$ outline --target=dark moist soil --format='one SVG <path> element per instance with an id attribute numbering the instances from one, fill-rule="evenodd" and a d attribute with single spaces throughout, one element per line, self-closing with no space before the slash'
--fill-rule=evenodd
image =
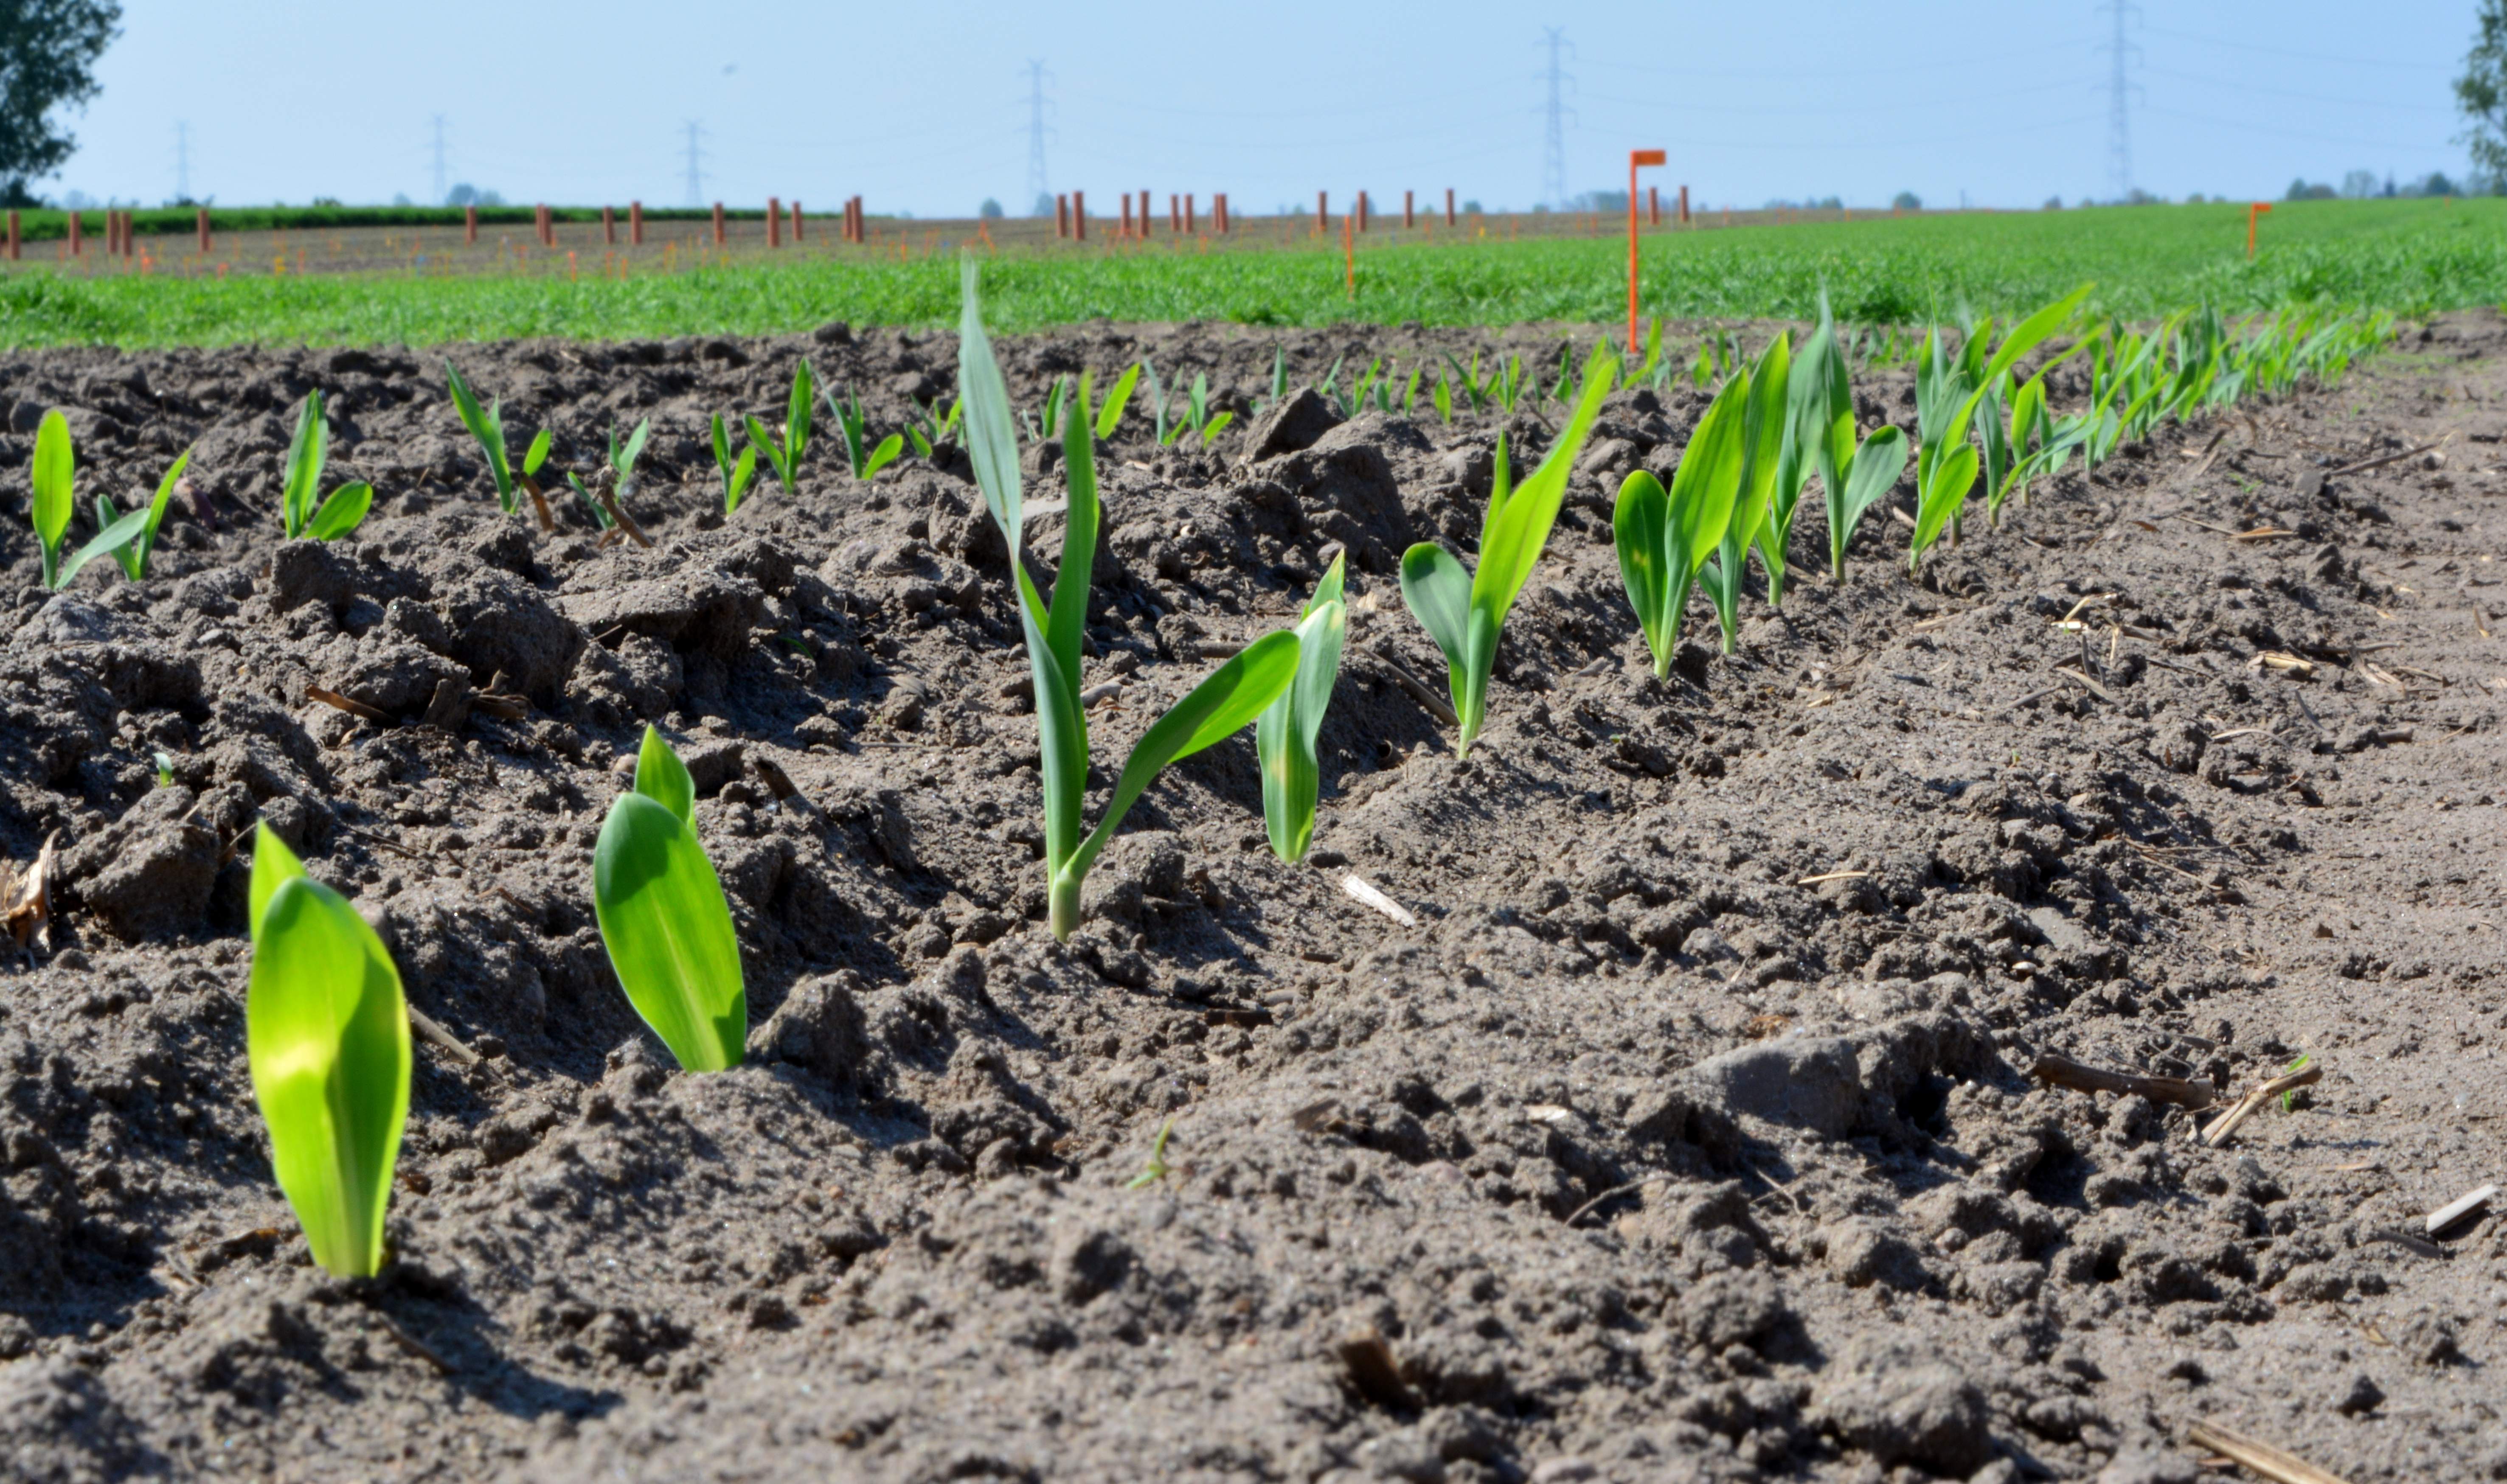
<path id="1" fill-rule="evenodd" d="M 1250 736 L 1176 768 L 1144 798 L 1088 887 L 1089 923 L 1066 950 L 1044 932 L 1034 728 L 1000 543 L 953 452 L 854 483 L 823 424 L 792 496 L 768 485 L 724 521 L 702 419 L 777 409 L 801 354 L 887 427 L 954 380 L 946 335 L 458 348 L 468 377 L 581 469 L 612 425 L 655 419 L 635 513 L 660 546 L 600 545 L 569 493 L 554 535 L 498 513 L 430 352 L 50 353 L 0 360 L 0 484 L 20 492 L 39 411 L 68 407 L 88 493 L 133 501 L 193 443 L 192 486 L 142 586 L 103 562 L 48 598 L 22 520 L 0 528 L 11 604 L 0 648 L 0 847 L 21 863 L 60 834 L 52 941 L 0 978 L 0 1453 L 12 1477 L 534 1480 L 2089 1478 L 2191 1484 L 2190 1424 L 2215 1418 L 2357 1481 L 2500 1477 L 2507 1238 L 2492 1217 L 2428 1241 L 2424 1213 L 2502 1175 L 2501 566 L 2507 326 L 2485 312 L 2437 321 L 2344 384 L 2162 435 L 1904 575 L 1904 525 L 1875 513 L 1842 590 L 1801 571 L 1780 616 L 1754 605 L 1737 657 L 1692 643 L 1652 680 L 1608 543 L 1607 498 L 1629 466 L 1668 468 L 1703 397 L 1616 394 L 1505 643 L 1485 739 L 1466 763 L 1403 679 L 1442 677 L 1391 575 L 1410 540 L 1475 536 L 1494 420 L 1252 413 L 1283 344 L 1291 386 L 1463 336 L 1108 327 L 1002 344 L 1016 399 L 1033 408 L 1051 375 L 1154 357 L 1169 388 L 1203 371 L 1239 420 L 1207 451 L 1155 448 L 1137 413 L 1101 455 L 1108 522 L 1090 633 L 1101 768 L 1229 646 L 1287 622 L 1337 547 L 1350 554 L 1353 640 L 1323 740 L 1326 794 L 1314 860 L 1286 868 L 1265 850 Z M 271 1176 L 242 1047 L 248 825 L 259 814 L 378 924 L 435 1035 L 421 1038 L 384 1278 L 341 1285 L 315 1271 Z M 589 910 L 590 846 L 648 718 L 686 755 L 748 958 L 751 1065 L 680 1075 L 614 988 Z M 2185 1109 L 2032 1084 L 2040 1054 L 2242 1089 L 2311 1054 L 2324 1081 L 2210 1149 Z M 296 399 L 319 386 L 338 419 L 331 481 L 374 481 L 378 515 L 334 547 L 278 541 L 275 481 Z M 1863 373 L 1864 415 L 1912 421 L 1906 375 Z M 1564 331 L 1508 336 L 1549 381 Z M 1400 925 L 1344 893 L 1354 876 L 1417 916 Z M 1027 450 L 1032 498 L 1060 493 L 1049 447 Z M 1527 462 L 1558 411 L 1510 420 Z M 382 713 L 380 725 L 308 699 L 318 685 Z M 1813 509 L 1794 542 L 1805 568 L 1827 543 Z"/>

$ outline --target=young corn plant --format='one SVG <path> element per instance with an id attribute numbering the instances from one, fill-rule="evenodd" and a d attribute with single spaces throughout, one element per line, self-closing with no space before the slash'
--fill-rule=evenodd
<path id="1" fill-rule="evenodd" d="M 605 463 L 615 477 L 611 488 L 614 499 L 625 500 L 633 490 L 636 482 L 635 469 L 650 434 L 650 420 L 641 419 L 622 446 L 613 428 L 606 436 Z M 616 525 L 603 502 L 570 470 L 565 478 L 585 504 L 598 526 L 606 532 Z M 538 462 L 544 458 L 549 436 L 545 430 L 534 442 L 527 463 L 527 480 L 535 490 Z M 718 414 L 713 420 L 718 461 L 722 449 L 723 427 Z M 745 465 L 753 473 L 754 451 L 744 451 Z M 727 501 L 726 515 L 736 508 L 737 499 Z"/>
<path id="2" fill-rule="evenodd" d="M 174 489 L 187 467 L 193 451 L 187 449 L 164 473 L 150 504 L 127 515 L 119 513 L 109 495 L 99 493 L 95 500 L 99 538 L 139 515 L 138 527 L 127 542 L 115 548 L 113 553 L 132 582 L 144 580 L 155 542 Z"/>
<path id="3" fill-rule="evenodd" d="M 1049 923 L 1056 939 L 1066 942 L 1078 923 L 1083 880 L 1129 810 L 1164 767 L 1217 743 L 1255 720 L 1294 680 L 1299 666 L 1300 637 L 1286 630 L 1263 636 L 1222 665 L 1151 725 L 1129 755 L 1094 831 L 1081 835 L 1090 754 L 1080 682 L 1086 610 L 1100 521 L 1085 380 L 1067 402 L 1063 458 L 1068 487 L 1062 558 L 1048 601 L 1025 569 L 1023 510 L 1015 434 L 1006 389 L 981 321 L 976 267 L 970 258 L 963 266 L 959 375 L 971 463 L 990 512 L 1005 538 L 1036 706 L 1042 781 Z"/>
<path id="4" fill-rule="evenodd" d="M 41 418 L 30 471 L 32 489 L 30 516 L 40 546 L 43 586 L 52 591 L 63 590 L 81 569 L 97 557 L 125 551 L 150 525 L 149 511 L 142 510 L 115 519 L 99 519 L 99 533 L 64 559 L 62 550 L 75 506 L 75 465 L 71 438 L 64 416 L 54 409 Z M 98 496 L 99 518 L 111 512 L 110 502 Z"/>
<path id="5" fill-rule="evenodd" d="M 384 1222 L 392 1177 L 407 1115 L 412 1064 L 410 1025 L 400 979 L 385 946 L 350 902 L 306 873 L 301 863 L 265 822 L 257 826 L 248 896 L 248 923 L 252 945 L 246 1010 L 247 1059 L 255 1099 L 271 1137 L 272 1170 L 319 1265 L 338 1278 L 369 1277 L 380 1271 L 384 1255 Z"/>
<path id="6" fill-rule="evenodd" d="M 492 401 L 483 410 L 472 388 L 452 362 L 446 363 L 450 393 L 460 419 L 481 447 L 491 476 L 501 510 L 512 515 L 520 502 L 521 487 L 511 466 L 501 417 L 501 400 Z"/>
<path id="7" fill-rule="evenodd" d="M 1780 333 L 1747 373 L 1740 483 L 1714 555 L 1699 571 L 1699 578 L 1718 616 L 1724 654 L 1736 652 L 1742 591 L 1749 552 L 1762 541 L 1780 474 L 1791 364 L 1789 335 Z"/>
<path id="8" fill-rule="evenodd" d="M 724 511 L 727 516 L 736 512 L 745 497 L 755 475 L 758 458 L 758 446 L 752 442 L 744 447 L 735 461 L 730 452 L 727 426 L 721 415 L 714 414 L 710 423 L 710 447 L 722 483 Z"/>
<path id="9" fill-rule="evenodd" d="M 1142 375 L 1143 364 L 1136 362 L 1119 377 L 1095 415 L 1094 435 L 1101 440 L 1110 440 L 1117 427 Z M 1275 361 L 1275 381 L 1286 375 L 1284 363 Z"/>
<path id="10" fill-rule="evenodd" d="M 685 1070 L 721 1070 L 741 1064 L 746 1032 L 745 987 L 736 933 L 722 887 L 693 827 L 694 783 L 684 766 L 655 729 L 647 726 L 637 759 L 634 788 L 613 803 L 596 845 L 594 893 L 598 924 L 614 972 L 632 1004 Z"/>
<path id="11" fill-rule="evenodd" d="M 1467 575 L 1457 559 L 1434 542 L 1415 543 L 1402 557 L 1400 582 L 1404 601 L 1447 661 L 1450 692 L 1459 724 L 1457 758 L 1466 757 L 1484 721 L 1488 683 L 1505 619 L 1537 563 L 1565 496 L 1569 476 L 1616 374 L 1617 353 L 1602 344 L 1586 363 L 1581 391 L 1571 418 L 1539 466 L 1519 488 L 1511 488 L 1502 452 L 1493 479 L 1475 572 Z"/>
<path id="12" fill-rule="evenodd" d="M 1206 447 L 1234 419 L 1231 412 L 1211 413 L 1209 409 L 1209 385 L 1206 374 L 1197 373 L 1184 398 L 1180 416 L 1171 431 L 1162 431 L 1160 442 L 1170 445 L 1179 444 L 1186 432 L 1194 433 L 1202 447 Z M 1163 411 L 1159 419 L 1162 430 L 1168 419 Z M 1155 395 L 1155 380 L 1152 375 L 1152 394 Z"/>
<path id="13" fill-rule="evenodd" d="M 1740 373 L 1723 385 L 1683 452 L 1668 491 L 1651 471 L 1639 469 L 1624 480 L 1614 510 L 1614 536 L 1624 584 L 1659 676 L 1668 675 L 1690 592 L 1702 567 L 1721 548 L 1742 490 L 1749 460 L 1751 402 L 1748 373 Z"/>
<path id="14" fill-rule="evenodd" d="M 1321 777 L 1316 742 L 1334 688 L 1346 633 L 1346 611 L 1343 599 L 1344 557 L 1336 557 L 1302 613 L 1298 627 L 1299 658 L 1293 683 L 1263 710 L 1254 725 L 1270 846 L 1281 860 L 1292 864 L 1303 860 L 1313 841 Z"/>
<path id="15" fill-rule="evenodd" d="M 753 415 L 743 417 L 748 439 L 775 471 L 785 495 L 795 494 L 798 469 L 811 434 L 816 380 L 815 372 L 806 358 L 797 365 L 788 400 L 782 440 L 779 443 L 767 427 Z"/>
<path id="16" fill-rule="evenodd" d="M 373 492 L 370 486 L 361 482 L 343 486 L 316 503 L 316 496 L 326 456 L 327 426 L 318 390 L 309 392 L 301 410 L 287 460 L 282 494 L 282 521 L 285 537 L 327 541 L 350 534 L 369 513 Z"/>
<path id="17" fill-rule="evenodd" d="M 2005 337 L 1989 360 L 1974 370 L 1991 323 L 1980 325 L 1954 365 L 1948 363 L 1937 332 L 1918 379 L 1919 405 L 1925 402 L 1927 380 L 1935 380 L 1935 403 L 1918 411 L 1924 433 L 1917 459 L 1918 511 L 1909 553 L 1909 572 L 1917 570 L 1923 554 L 1954 521 L 1978 480 L 1982 459 L 1977 445 L 1969 440 L 1970 426 L 1982 400 L 2016 362 L 2070 320 L 2090 290 L 2087 286 L 2025 318 Z"/>
<path id="18" fill-rule="evenodd" d="M 839 399 L 829 390 L 825 398 L 836 419 L 850 468 L 856 480 L 867 481 L 898 456 L 904 446 L 903 434 L 892 433 L 874 447 L 866 445 L 866 418 L 856 390 L 850 403 Z"/>
<path id="19" fill-rule="evenodd" d="M 1841 403 L 1847 409 L 1849 435 L 1851 399 L 1844 361 L 1825 292 L 1820 296 L 1820 317 L 1813 334 L 1792 359 L 1786 381 L 1780 445 L 1766 520 L 1759 531 L 1757 545 L 1766 575 L 1769 607 L 1781 607 L 1789 573 L 1790 539 L 1801 496 L 1818 466 L 1816 452 L 1827 434 L 1832 406 Z"/>

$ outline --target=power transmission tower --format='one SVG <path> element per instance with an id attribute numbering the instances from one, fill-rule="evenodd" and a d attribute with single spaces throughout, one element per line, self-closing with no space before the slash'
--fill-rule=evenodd
<path id="1" fill-rule="evenodd" d="M 692 208 L 705 205 L 704 195 L 701 138 L 704 131 L 699 121 L 687 121 L 685 126 L 687 141 L 686 167 L 686 204 Z"/>
<path id="2" fill-rule="evenodd" d="M 1047 75 L 1040 61 L 1031 60 L 1028 67 L 1030 77 L 1028 191 L 1031 200 L 1031 208 L 1050 215 L 1051 207 L 1045 150 L 1048 129 L 1046 124 L 1046 101 L 1043 94 L 1044 81 Z"/>
<path id="3" fill-rule="evenodd" d="M 445 115 L 437 114 L 431 118 L 433 135 L 432 144 L 432 169 L 433 200 L 438 203 L 444 202 L 449 194 L 445 130 Z"/>
<path id="4" fill-rule="evenodd" d="M 1573 81 L 1562 72 L 1562 51 L 1570 50 L 1561 27 L 1544 28 L 1548 57 L 1546 73 L 1545 133 L 1543 195 L 1554 207 L 1564 209 L 1568 197 L 1564 143 L 1565 117 L 1570 111 L 1563 108 L 1563 90 Z"/>
<path id="5" fill-rule="evenodd" d="M 2129 76 L 2130 62 L 2141 51 L 2126 40 L 2127 18 L 2139 15 L 2139 7 L 2126 0 L 2107 0 L 2096 8 L 2100 14 L 2113 14 L 2113 39 L 2101 47 L 2110 59 L 2110 136 L 2109 143 L 2111 185 L 2118 203 L 2129 199 L 2132 189 L 2129 110 L 2132 95 L 2137 90 Z"/>
<path id="6" fill-rule="evenodd" d="M 188 177 L 188 122 L 178 121 L 176 125 L 176 184 L 175 200 L 187 201 L 191 199 Z"/>

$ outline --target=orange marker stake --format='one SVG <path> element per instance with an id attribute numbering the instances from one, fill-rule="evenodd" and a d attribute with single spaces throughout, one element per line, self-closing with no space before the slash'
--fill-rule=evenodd
<path id="1" fill-rule="evenodd" d="M 2250 262 L 2254 260 L 2257 248 L 2256 241 L 2256 224 L 2260 215 L 2271 212 L 2272 206 L 2270 202 L 2250 202 L 2247 227 L 2247 255 Z"/>
<path id="2" fill-rule="evenodd" d="M 1634 355 L 1639 349 L 1638 326 L 1639 318 L 1639 224 L 1637 206 L 1637 172 L 1640 166 L 1660 166 L 1666 163 L 1666 154 L 1662 149 L 1631 150 L 1629 157 L 1629 190 L 1627 199 L 1628 251 L 1627 256 L 1627 352 Z"/>

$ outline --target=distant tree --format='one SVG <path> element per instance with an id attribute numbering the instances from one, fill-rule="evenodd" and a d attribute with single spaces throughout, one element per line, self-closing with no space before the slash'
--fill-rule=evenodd
<path id="1" fill-rule="evenodd" d="M 1003 209 L 998 199 L 986 197 L 979 208 L 979 216 L 985 220 L 999 219 L 1004 215 Z"/>
<path id="2" fill-rule="evenodd" d="M 83 106 L 99 91 L 91 67 L 118 33 L 121 10 L 118 0 L 0 0 L 0 205 L 35 205 L 29 180 L 54 172 L 74 152 L 75 138 L 51 121 L 53 111 L 63 104 Z"/>
<path id="3" fill-rule="evenodd" d="M 2331 185 L 2319 183 L 2310 184 L 2302 178 L 2294 178 L 2285 196 L 2285 200 L 2298 201 L 2335 199 L 2337 193 Z"/>
<path id="4" fill-rule="evenodd" d="M 1040 218 L 1049 218 L 1057 216 L 1058 210 L 1056 199 L 1053 194 L 1041 192 L 1036 197 L 1031 215 Z"/>
<path id="5" fill-rule="evenodd" d="M 2379 182 L 2374 170 L 2353 169 L 2345 173 L 2341 188 L 2341 195 L 2347 199 L 2366 199 L 2375 195 L 2378 189 Z"/>
<path id="6" fill-rule="evenodd" d="M 2412 193 L 2423 197 L 2449 197 L 2465 194 L 2454 182 L 2442 171 L 2433 171 L 2413 189 Z"/>
<path id="7" fill-rule="evenodd" d="M 491 190 L 483 190 L 465 182 L 454 185 L 447 194 L 444 204 L 456 207 L 473 206 L 490 207 L 504 204 L 501 195 Z"/>
<path id="8" fill-rule="evenodd" d="M 2044 210 L 2060 210 L 2062 206 L 2062 199 L 2058 195 L 2049 197 L 2042 206 Z"/>
<path id="9" fill-rule="evenodd" d="M 1908 211 L 1920 211 L 1922 207 L 1922 199 L 1912 191 L 1901 191 L 1892 199 L 1893 208 Z"/>
<path id="10" fill-rule="evenodd" d="M 2507 177 L 2507 0 L 2480 0 L 2476 17 L 2476 35 L 2462 74 L 2453 85 L 2457 105 L 2470 127 L 2457 140 L 2466 145 L 2478 171 L 2492 178 Z"/>
<path id="11" fill-rule="evenodd" d="M 1482 208 L 1481 204 L 1476 199 L 1464 201 L 1461 209 L 1468 213 L 1482 213 Z M 1288 214 L 1285 210 L 1282 214 Z"/>

